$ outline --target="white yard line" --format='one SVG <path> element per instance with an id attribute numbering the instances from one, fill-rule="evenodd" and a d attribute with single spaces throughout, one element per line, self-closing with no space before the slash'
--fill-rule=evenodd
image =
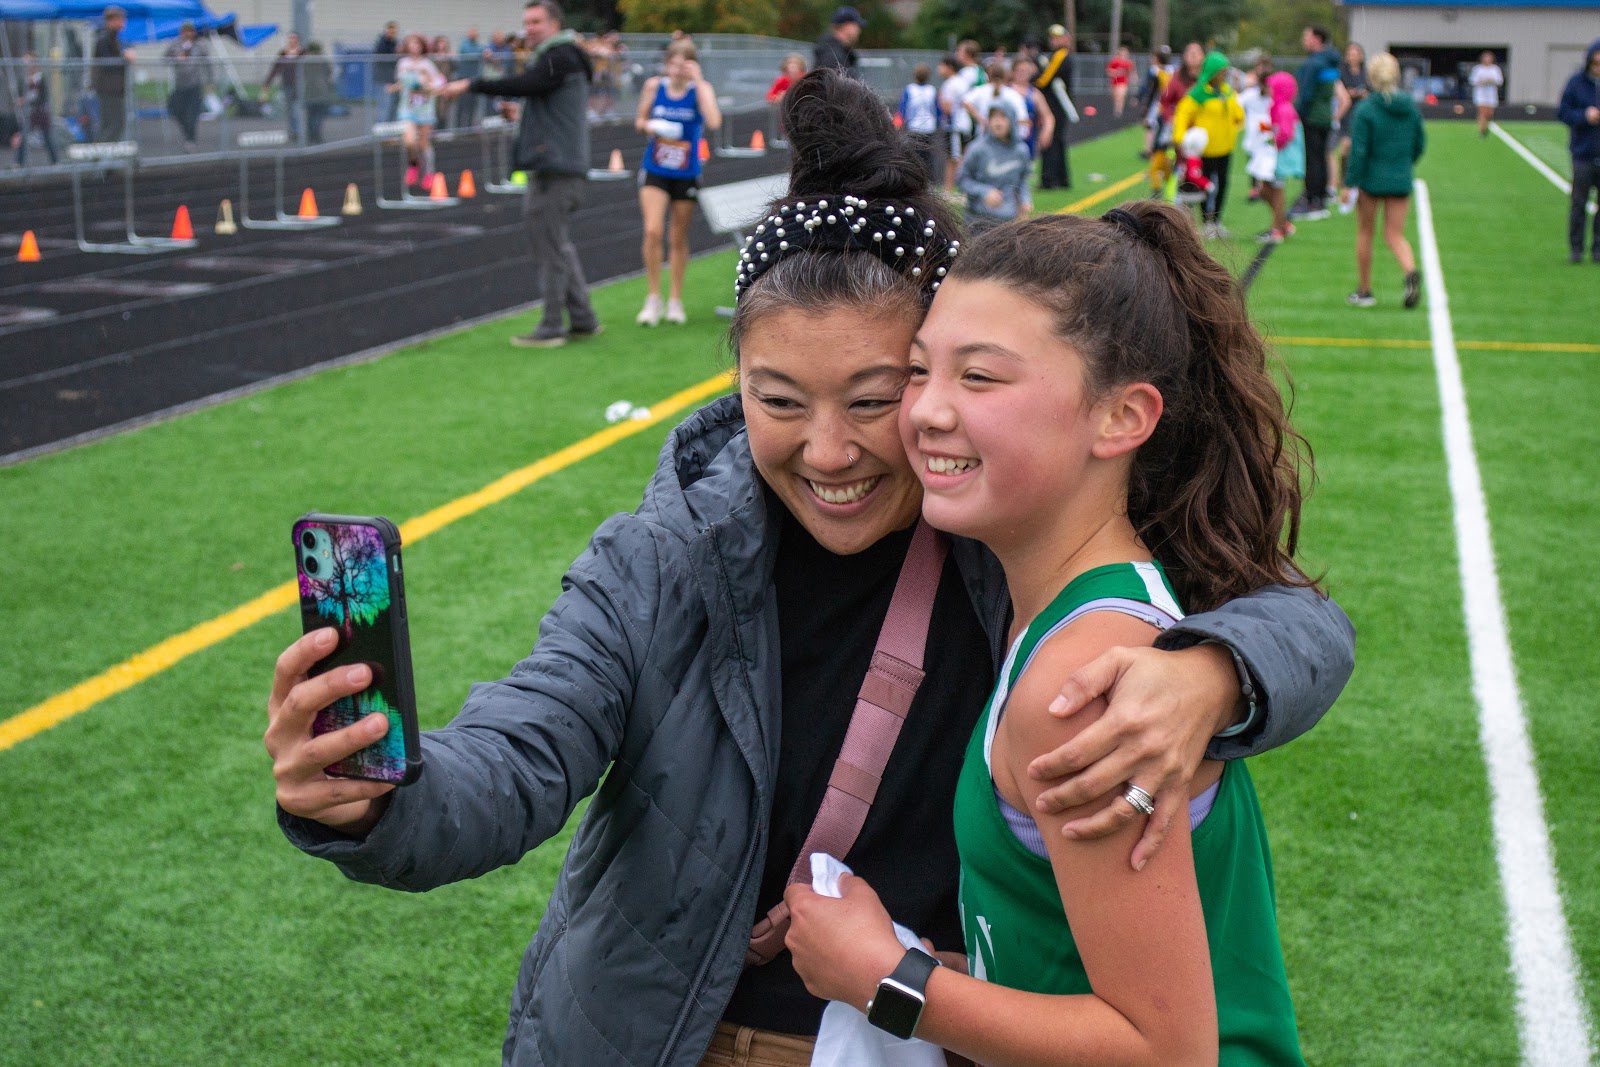
<path id="1" fill-rule="evenodd" d="M 1562 904 L 1537 775 L 1520 696 L 1499 585 L 1484 492 L 1474 446 L 1426 183 L 1415 182 L 1422 267 L 1440 398 L 1474 692 L 1479 711 L 1480 739 L 1488 772 L 1497 860 L 1507 912 L 1509 953 L 1516 985 L 1523 1062 L 1531 1067 L 1576 1067 L 1593 1063 L 1595 1043 Z"/>
<path id="2" fill-rule="evenodd" d="M 1489 128 L 1491 132 L 1565 194 L 1571 196 L 1571 184 L 1508 133 L 1496 122 L 1491 122 Z M 1589 213 L 1594 214 L 1596 210 L 1595 202 L 1590 202 L 1587 207 Z"/>

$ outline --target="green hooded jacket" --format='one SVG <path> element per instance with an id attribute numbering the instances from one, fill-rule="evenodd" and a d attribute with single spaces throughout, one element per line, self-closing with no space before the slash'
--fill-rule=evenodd
<path id="1" fill-rule="evenodd" d="M 1373 93 L 1358 104 L 1351 117 L 1351 148 L 1346 173 L 1346 184 L 1374 196 L 1397 197 L 1411 195 L 1414 163 L 1422 156 L 1426 141 L 1422 117 L 1410 95 L 1397 91 L 1386 94 Z"/>

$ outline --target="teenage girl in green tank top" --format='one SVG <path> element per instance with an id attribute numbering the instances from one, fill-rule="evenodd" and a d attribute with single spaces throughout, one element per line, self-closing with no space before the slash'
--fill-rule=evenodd
<path id="1" fill-rule="evenodd" d="M 1280 580 L 1308 583 L 1291 562 L 1300 524 L 1302 439 L 1293 431 L 1236 283 L 1205 251 L 1190 221 L 1175 208 L 1146 201 L 1094 218 L 1050 216 L 1011 223 L 979 237 L 956 261 L 913 344 L 910 379 L 900 411 L 902 435 L 925 488 L 924 515 L 935 527 L 985 542 L 1003 563 L 1016 613 L 1012 649 L 969 746 L 954 804 L 970 977 L 948 966 L 930 974 L 916 1035 L 985 1064 L 1300 1064 L 1301 1060 L 1276 926 L 1270 859 L 1260 810 L 1245 765 L 1207 762 L 1195 780 L 1189 820 L 1177 819 L 1169 843 L 1138 871 L 1126 859 L 1143 821 L 1099 841 L 1069 840 L 1061 828 L 1082 812 L 1042 815 L 1029 764 L 1090 726 L 1103 705 L 1060 719 L 1049 712 L 1058 679 L 1115 645 L 1147 644 L 1180 616 Z M 860 879 L 846 878 L 840 900 L 791 886 L 789 947 L 811 993 L 864 1008 L 904 954 L 873 891 Z"/>

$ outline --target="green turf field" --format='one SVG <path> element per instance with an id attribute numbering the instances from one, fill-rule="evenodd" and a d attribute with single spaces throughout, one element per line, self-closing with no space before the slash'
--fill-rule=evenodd
<path id="1" fill-rule="evenodd" d="M 496 1059 L 517 964 L 541 912 L 566 841 L 551 841 L 514 868 L 417 897 L 354 884 L 285 844 L 272 821 L 272 779 L 260 738 L 273 658 L 299 631 L 294 611 L 281 611 L 0 752 L 1 1064 L 478 1064 Z M 1250 302 L 1294 380 L 1296 419 L 1316 448 L 1319 485 L 1307 515 L 1303 548 L 1360 631 L 1357 672 L 1340 703 L 1310 736 L 1252 763 L 1273 840 L 1282 933 L 1307 1060 L 1321 1064 L 1487 1064 L 1519 1061 L 1516 995 L 1473 695 L 1428 316 L 1399 308 L 1400 273 L 1379 244 L 1375 309 L 1343 305 L 1354 284 L 1353 217 L 1303 225 L 1264 265 Z M 531 317 L 491 324 L 0 472 L 0 732 L 6 720 L 290 579 L 289 523 L 307 509 L 416 517 L 602 430 L 612 401 L 650 405 L 727 369 L 712 306 L 729 298 L 732 252 L 690 266 L 690 326 L 643 331 L 631 325 L 644 285 L 630 280 L 595 293 L 607 334 L 551 352 L 508 348 Z M 1596 601 L 1584 578 L 1564 575 L 1600 540 L 1600 266 L 1565 263 L 1565 197 L 1506 147 L 1464 123 L 1433 123 L 1420 175 L 1429 185 L 1517 670 L 1588 1011 L 1600 1006 L 1600 791 L 1594 787 L 1600 728 L 1593 655 L 1579 641 Z M 635 504 L 672 416 L 406 547 L 419 706 L 424 728 L 448 722 L 472 681 L 497 677 L 527 651 L 564 568 L 602 517 Z M 1103 211 L 1143 187 L 1100 195 L 1142 168 L 1133 133 L 1073 147 L 1074 191 L 1039 195 L 1039 208 Z M 1215 250 L 1242 272 L 1267 209 L 1245 202 L 1241 159 L 1224 221 L 1238 236 Z M 1563 128 L 1529 123 L 1507 129 L 1555 167 Z"/>

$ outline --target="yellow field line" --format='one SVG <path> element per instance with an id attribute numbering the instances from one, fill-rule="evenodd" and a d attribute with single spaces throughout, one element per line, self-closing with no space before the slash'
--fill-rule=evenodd
<path id="1" fill-rule="evenodd" d="M 1570 353 L 1600 353 L 1600 344 L 1544 342 L 1485 341 L 1458 341 L 1455 346 L 1459 349 L 1494 351 L 1512 351 Z"/>
<path id="2" fill-rule="evenodd" d="M 1141 170 L 1076 202 L 1059 209 L 1054 213 L 1065 214 L 1077 212 L 1093 206 L 1128 189 L 1146 177 L 1147 173 Z"/>
<path id="3" fill-rule="evenodd" d="M 168 639 L 0 723 L 0 751 L 20 743 L 226 639 L 297 602 L 296 583 L 290 581 L 276 587 L 246 603 Z M 401 524 L 402 542 L 412 544 L 448 525 L 503 500 L 539 480 L 579 462 L 729 387 L 732 375 L 725 372 L 651 405 L 649 419 L 626 419 L 498 479 L 484 487 Z"/>
<path id="4" fill-rule="evenodd" d="M 1321 347 L 1431 349 L 1431 342 L 1427 340 L 1401 339 L 1369 339 L 1363 338 L 1274 336 L 1268 339 L 1274 343 L 1288 346 Z M 1484 341 L 1458 341 L 1455 346 L 1459 350 L 1546 352 L 1559 353 L 1600 353 L 1600 344 L 1549 342 Z"/>
<path id="5" fill-rule="evenodd" d="M 1267 339 L 1272 343 L 1293 346 L 1316 347 L 1387 348 L 1410 348 L 1431 349 L 1431 342 L 1427 340 L 1350 338 L 1346 337 L 1319 337 L 1271 336 Z"/>

